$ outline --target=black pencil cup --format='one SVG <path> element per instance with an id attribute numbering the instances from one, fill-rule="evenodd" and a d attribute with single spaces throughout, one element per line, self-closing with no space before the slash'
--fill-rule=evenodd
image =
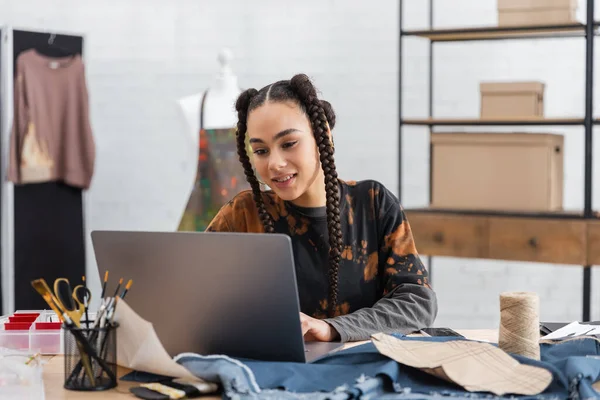
<path id="1" fill-rule="evenodd" d="M 93 328 L 91 323 L 88 329 L 84 324 L 79 328 L 73 328 L 63 325 L 64 341 L 64 367 L 65 377 L 64 388 L 69 390 L 86 391 L 99 391 L 111 389 L 117 386 L 117 353 L 117 324 L 110 325 L 100 328 Z"/>

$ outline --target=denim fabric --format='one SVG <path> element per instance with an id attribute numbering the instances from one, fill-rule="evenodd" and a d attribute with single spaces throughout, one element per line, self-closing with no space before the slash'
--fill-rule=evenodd
<path id="1" fill-rule="evenodd" d="M 248 367 L 238 360 L 226 356 L 218 355 L 200 356 L 193 354 L 184 353 L 175 357 L 175 361 L 179 362 L 199 377 L 203 376 L 205 381 L 210 382 L 220 383 L 226 393 L 237 393 L 241 394 L 256 393 L 260 391 L 260 389 L 256 382 L 254 374 Z M 185 363 L 181 360 L 187 360 Z"/>
<path id="2" fill-rule="evenodd" d="M 600 343 L 592 339 L 583 339 L 557 344 L 541 344 L 541 361 L 513 355 L 520 363 L 544 367 L 553 373 L 553 382 L 542 394 L 535 396 L 508 396 L 500 397 L 487 393 L 470 393 L 457 386 L 431 376 L 416 369 L 402 365 L 379 353 L 373 344 L 368 343 L 335 353 L 310 364 L 282 362 L 267 362 L 244 359 L 234 359 L 223 356 L 204 356 L 193 354 L 182 354 L 175 360 L 204 380 L 222 384 L 225 398 L 238 399 L 348 399 L 400 399 L 404 400 L 429 399 L 515 399 L 524 400 L 593 399 L 600 398 L 591 385 L 600 378 L 600 360 L 586 357 L 588 355 L 600 355 Z M 395 335 L 403 340 L 422 340 L 435 341 L 464 340 L 456 338 L 412 338 Z"/>

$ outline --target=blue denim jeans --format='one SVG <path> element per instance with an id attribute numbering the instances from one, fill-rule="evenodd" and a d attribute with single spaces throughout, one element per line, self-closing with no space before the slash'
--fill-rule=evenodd
<path id="1" fill-rule="evenodd" d="M 590 355 L 600 355 L 600 342 L 588 338 L 557 344 L 541 344 L 541 361 L 513 355 L 520 363 L 544 367 L 553 373 L 552 384 L 542 394 L 535 396 L 497 396 L 490 393 L 473 393 L 413 368 L 402 365 L 379 353 L 373 344 L 368 343 L 334 353 L 313 363 L 269 362 L 245 359 L 235 359 L 221 355 L 205 356 L 194 354 L 180 354 L 175 360 L 202 379 L 222 385 L 224 398 L 235 399 L 396 399 L 410 400 L 421 399 L 515 399 L 526 400 L 591 399 L 600 398 L 599 394 L 592 388 L 592 384 L 600 378 L 600 359 L 586 357 Z M 458 338 L 411 338 L 396 334 L 401 340 L 428 340 L 432 341 L 465 340 Z"/>

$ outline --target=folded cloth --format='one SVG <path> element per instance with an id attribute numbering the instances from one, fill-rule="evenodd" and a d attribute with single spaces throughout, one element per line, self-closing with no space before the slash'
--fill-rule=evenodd
<path id="1" fill-rule="evenodd" d="M 174 360 L 203 380 L 222 384 L 224 398 L 248 399 L 252 398 L 271 399 L 350 399 L 367 398 L 412 400 L 419 399 L 438 399 L 446 397 L 453 399 L 496 399 L 507 398 L 524 400 L 589 399 L 600 397 L 591 385 L 600 378 L 600 360 L 586 356 L 600 354 L 599 342 L 594 339 L 585 338 L 553 344 L 541 344 L 541 361 L 510 354 L 520 362 L 548 369 L 553 375 L 553 382 L 542 394 L 534 396 L 495 396 L 488 393 L 473 393 L 416 369 L 400 364 L 378 352 L 371 342 L 334 353 L 311 363 L 272 362 L 233 358 L 219 355 L 205 356 L 188 353 L 177 356 Z M 412 338 L 401 335 L 393 335 L 404 340 L 422 340 L 435 341 L 466 340 L 461 338 L 442 337 Z"/>

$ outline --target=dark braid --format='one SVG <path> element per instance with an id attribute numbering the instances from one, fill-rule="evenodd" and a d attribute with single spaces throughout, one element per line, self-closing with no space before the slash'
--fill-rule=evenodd
<path id="1" fill-rule="evenodd" d="M 341 229 L 340 210 L 340 197 L 338 187 L 338 177 L 335 165 L 332 141 L 328 133 L 328 126 L 331 130 L 335 124 L 335 114 L 331 106 L 328 102 L 318 99 L 316 90 L 308 77 L 302 73 L 289 80 L 279 81 L 260 90 L 249 89 L 242 93 L 235 104 L 238 112 L 238 126 L 237 141 L 239 158 L 244 168 L 247 179 L 252 188 L 256 204 L 266 232 L 273 232 L 273 221 L 271 217 L 266 211 L 260 192 L 260 187 L 252 168 L 245 147 L 246 122 L 248 114 L 254 109 L 259 107 L 267 101 L 278 102 L 293 101 L 304 111 L 310 120 L 315 139 L 319 150 L 321 164 L 324 172 L 324 181 L 326 193 L 326 203 L 330 250 L 329 251 L 329 278 L 330 288 L 328 306 L 328 316 L 334 317 L 336 310 L 338 291 L 338 275 L 343 247 L 343 238 Z"/>
<path id="2" fill-rule="evenodd" d="M 237 150 L 240 162 L 242 163 L 247 180 L 251 186 L 255 203 L 258 209 L 259 215 L 266 233 L 274 233 L 273 220 L 266 210 L 264 202 L 261 194 L 260 185 L 256 177 L 248 156 L 246 149 L 246 143 L 245 139 L 247 128 L 247 120 L 248 108 L 250 101 L 259 93 L 254 89 L 248 89 L 240 95 L 236 102 L 236 109 L 238 113 L 238 119 L 236 136 L 237 140 Z"/>
<path id="3" fill-rule="evenodd" d="M 326 194 L 327 216 L 330 248 L 329 259 L 330 266 L 329 271 L 330 290 L 329 297 L 329 313 L 330 317 L 334 315 L 337 303 L 338 287 L 338 274 L 343 245 L 340 216 L 340 199 L 338 187 L 338 177 L 334 160 L 334 150 L 328 132 L 328 122 L 322 102 L 318 99 L 316 91 L 309 78 L 302 74 L 293 77 L 290 83 L 307 110 L 319 151 L 321 164 L 324 171 L 324 179 Z"/>

